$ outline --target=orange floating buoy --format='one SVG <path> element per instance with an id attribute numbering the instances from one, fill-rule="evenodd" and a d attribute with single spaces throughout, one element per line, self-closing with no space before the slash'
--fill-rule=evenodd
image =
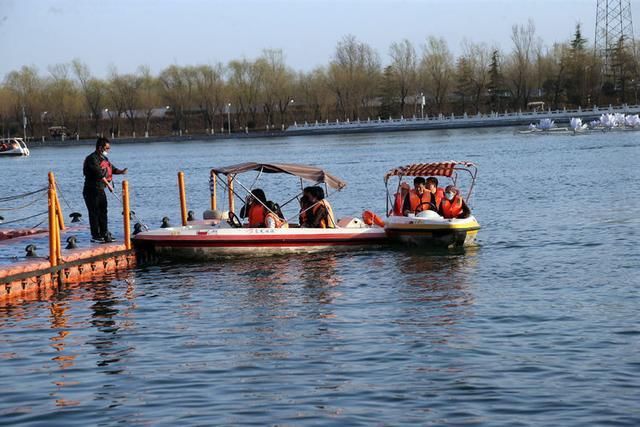
<path id="1" fill-rule="evenodd" d="M 368 225 L 374 225 L 374 224 L 380 227 L 384 227 L 385 223 L 381 218 L 371 211 L 365 210 L 362 215 L 364 223 Z"/>

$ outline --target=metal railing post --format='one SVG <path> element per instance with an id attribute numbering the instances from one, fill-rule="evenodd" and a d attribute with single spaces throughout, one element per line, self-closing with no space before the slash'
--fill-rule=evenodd
<path id="1" fill-rule="evenodd" d="M 122 186 L 123 212 L 124 240 L 125 246 L 127 250 L 131 250 L 130 215 L 130 207 L 128 181 L 123 179 Z"/>
<path id="2" fill-rule="evenodd" d="M 54 190 L 56 205 L 56 212 L 58 219 L 58 224 L 60 229 L 63 230 L 65 229 L 64 218 L 61 210 L 61 206 L 57 194 L 57 188 L 55 182 L 55 178 L 53 172 L 50 171 L 48 174 L 49 186 L 56 190 L 55 192 Z"/>
<path id="3" fill-rule="evenodd" d="M 210 188 L 211 194 L 211 210 L 216 210 L 217 208 L 217 177 L 213 172 L 211 175 L 210 186 L 212 187 Z"/>
<path id="4" fill-rule="evenodd" d="M 49 185 L 48 194 L 48 208 L 49 242 L 49 252 L 50 266 L 54 267 L 58 265 L 58 251 L 56 243 L 58 240 L 56 234 L 58 226 L 56 215 L 55 196 L 55 192 L 53 187 Z"/>
<path id="5" fill-rule="evenodd" d="M 234 203 L 233 182 L 233 176 L 231 175 L 227 175 L 228 192 L 229 204 L 229 212 L 234 212 L 235 214 L 234 207 Z"/>
<path id="6" fill-rule="evenodd" d="M 180 201 L 181 215 L 182 222 L 182 226 L 187 226 L 187 215 L 186 196 L 184 180 L 184 174 L 181 170 L 178 174 L 178 181 Z"/>

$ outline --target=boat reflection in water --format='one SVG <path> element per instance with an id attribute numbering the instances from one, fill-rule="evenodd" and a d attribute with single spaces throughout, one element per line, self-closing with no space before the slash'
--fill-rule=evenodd
<path id="1" fill-rule="evenodd" d="M 462 318 L 475 316 L 472 309 L 475 301 L 474 292 L 470 285 L 477 266 L 477 249 L 473 248 L 461 249 L 459 254 L 453 254 L 449 251 L 443 250 L 438 254 L 433 251 L 426 253 L 422 250 L 405 251 L 402 255 L 395 258 L 398 276 L 403 278 L 402 284 L 397 286 L 401 299 L 414 307 L 418 307 L 424 316 L 410 316 L 413 320 L 426 334 L 430 330 L 433 338 L 440 339 L 446 336 L 443 327 L 456 325 Z"/>

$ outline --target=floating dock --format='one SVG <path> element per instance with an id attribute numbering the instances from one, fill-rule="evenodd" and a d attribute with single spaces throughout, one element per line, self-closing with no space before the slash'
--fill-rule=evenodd
<path id="1" fill-rule="evenodd" d="M 103 244 L 88 248 L 76 249 L 65 251 L 59 264 L 52 266 L 48 258 L 38 258 L 21 262 L 5 267 L 0 267 L 0 303 L 37 299 L 46 295 L 66 284 L 83 282 L 97 279 L 107 274 L 132 268 L 136 264 L 135 253 L 124 244 Z"/>
<path id="2" fill-rule="evenodd" d="M 46 297 L 66 284 L 83 282 L 97 279 L 105 275 L 129 269 L 136 265 L 136 258 L 130 239 L 130 216 L 128 182 L 123 180 L 122 188 L 124 243 L 112 243 L 96 244 L 86 248 L 61 249 L 60 240 L 61 231 L 65 229 L 61 208 L 58 199 L 54 176 L 50 171 L 48 193 L 48 221 L 49 253 L 48 257 L 29 256 L 26 260 L 5 266 L 0 266 L 0 304 L 13 303 Z M 22 241 L 30 233 L 14 233 L 9 236 Z"/>

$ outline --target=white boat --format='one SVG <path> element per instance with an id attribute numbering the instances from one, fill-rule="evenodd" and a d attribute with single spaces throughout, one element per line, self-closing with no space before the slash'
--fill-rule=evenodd
<path id="1" fill-rule="evenodd" d="M 0 141 L 0 156 L 29 156 L 30 152 L 26 144 L 22 138 L 2 138 Z"/>
<path id="2" fill-rule="evenodd" d="M 411 213 L 406 216 L 394 215 L 390 205 L 392 201 L 390 189 L 388 184 L 391 177 L 398 177 L 398 185 L 393 187 L 395 192 L 399 192 L 404 177 L 431 176 L 446 177 L 451 179 L 453 185 L 458 185 L 458 172 L 469 173 L 470 181 L 469 189 L 464 200 L 468 203 L 475 183 L 478 168 L 472 162 L 462 162 L 450 161 L 447 162 L 411 164 L 393 169 L 386 173 L 384 178 L 387 189 L 387 215 L 384 228 L 390 240 L 413 246 L 429 248 L 443 247 L 450 248 L 469 246 L 474 244 L 480 225 L 473 214 L 466 218 L 460 218 L 448 219 L 441 216 L 436 212 L 429 210 Z"/>
<path id="3" fill-rule="evenodd" d="M 191 222 L 184 226 L 162 228 L 141 232 L 134 236 L 133 240 L 137 249 L 164 258 L 187 259 L 206 259 L 242 255 L 249 256 L 350 249 L 383 245 L 387 240 L 384 228 L 374 225 L 368 225 L 358 218 L 347 217 L 337 221 L 336 228 L 304 228 L 292 221 L 285 221 L 288 227 L 276 228 L 249 228 L 247 224 L 242 224 L 234 210 L 235 199 L 244 200 L 233 187 L 239 185 L 247 195 L 252 189 L 245 187 L 238 179 L 238 174 L 253 171 L 258 173 L 256 180 L 263 174 L 279 173 L 299 178 L 301 194 L 303 180 L 339 191 L 346 186 L 345 182 L 319 168 L 303 165 L 283 164 L 244 163 L 227 167 L 211 169 L 211 213 L 216 212 L 214 217 L 227 219 L 208 219 Z M 217 209 L 216 195 L 218 183 L 223 186 L 229 198 L 229 212 L 222 216 Z M 283 208 L 290 202 L 298 199 L 299 193 L 283 204 Z M 294 218 L 298 218 L 298 210 L 296 206 Z"/>

